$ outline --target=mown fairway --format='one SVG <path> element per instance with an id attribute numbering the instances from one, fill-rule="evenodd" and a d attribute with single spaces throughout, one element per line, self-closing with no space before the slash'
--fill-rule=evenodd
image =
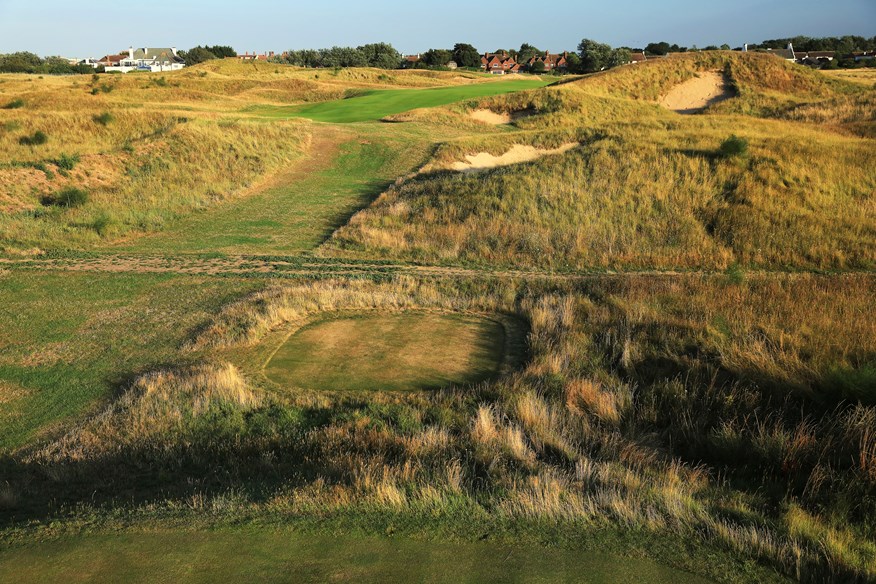
<path id="1" fill-rule="evenodd" d="M 496 374 L 502 363 L 505 351 L 505 331 L 499 322 L 469 316 L 420 313 L 342 315 L 313 323 L 297 331 L 277 350 L 265 368 L 268 378 L 284 387 L 299 387 L 322 390 L 423 390 L 482 381 Z"/>
<path id="2" fill-rule="evenodd" d="M 119 274 L 0 272 L 0 445 L 0 451 L 13 449 L 24 444 L 38 432 L 68 419 L 77 417 L 107 399 L 135 373 L 177 359 L 179 344 L 213 312 L 235 296 L 253 289 L 259 282 L 190 278 L 169 274 L 139 274 L 128 272 Z"/>
<path id="3" fill-rule="evenodd" d="M 403 134 L 393 137 L 377 134 L 366 138 L 360 135 L 328 132 L 317 137 L 314 145 L 304 159 L 293 163 L 288 171 L 280 171 L 267 187 L 255 193 L 171 222 L 160 234 L 111 245 L 113 249 L 140 252 L 218 252 L 234 254 L 288 254 L 314 249 L 326 239 L 356 211 L 365 206 L 383 190 L 395 177 L 408 171 L 424 157 L 427 143 L 420 138 Z"/>
<path id="4" fill-rule="evenodd" d="M 576 553 L 557 550 L 506 547 L 486 544 L 466 545 L 359 537 L 330 537 L 268 531 L 187 533 L 179 532 L 101 536 L 85 536 L 12 549 L 0 553 L 0 584 L 41 582 L 94 583 L 140 582 L 145 583 L 227 583 L 241 582 L 352 583 L 423 582 L 452 584 L 463 583 L 619 584 L 633 582 L 647 582 L 651 584 L 694 584 L 708 582 L 703 579 L 647 561 L 596 553 Z"/>
<path id="5" fill-rule="evenodd" d="M 254 113 L 275 118 L 299 117 L 321 122 L 340 123 L 347 123 L 379 120 L 386 116 L 420 108 L 430 108 L 465 100 L 503 94 L 542 87 L 553 81 L 549 79 L 514 78 L 494 82 L 460 86 L 417 90 L 371 90 L 347 99 L 299 106 L 262 108 L 253 109 Z"/>

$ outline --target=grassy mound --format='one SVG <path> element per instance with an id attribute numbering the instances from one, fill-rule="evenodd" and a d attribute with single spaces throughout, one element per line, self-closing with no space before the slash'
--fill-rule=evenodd
<path id="1" fill-rule="evenodd" d="M 535 114 L 518 120 L 514 130 L 449 141 L 439 147 L 430 166 L 440 168 L 480 152 L 499 155 L 516 143 L 550 148 L 571 139 L 584 145 L 566 154 L 469 177 L 440 174 L 422 176 L 392 188 L 338 232 L 325 248 L 333 253 L 376 255 L 425 261 L 459 262 L 539 268 L 723 269 L 734 263 L 766 268 L 867 269 L 876 264 L 876 215 L 873 211 L 876 173 L 863 163 L 873 143 L 858 136 L 875 123 L 869 107 L 874 91 L 832 79 L 768 55 L 709 53 L 667 59 L 621 68 L 555 87 L 490 98 L 464 107 L 507 113 L 527 111 Z M 715 67 L 727 69 L 740 95 L 708 109 L 713 115 L 682 117 L 650 102 L 678 82 Z M 749 144 L 745 156 L 726 157 L 720 146 L 734 135 Z M 752 110 L 775 119 L 733 114 Z M 836 114 L 832 126 L 821 123 Z"/>
<path id="2" fill-rule="evenodd" d="M 849 83 L 828 77 L 812 69 L 795 65 L 775 56 L 761 53 L 744 53 L 724 51 L 672 54 L 666 58 L 648 60 L 630 67 L 622 67 L 587 77 L 573 83 L 588 91 L 600 91 L 613 95 L 655 101 L 673 87 L 692 77 L 699 72 L 716 70 L 725 72 L 741 93 L 766 93 L 773 92 L 801 97 L 823 97 L 836 92 L 851 91 L 852 87 Z"/>
<path id="3" fill-rule="evenodd" d="M 283 122 L 270 125 L 238 118 L 222 119 L 217 115 L 235 99 L 211 94 L 210 80 L 192 79 L 197 96 L 183 83 L 169 82 L 164 86 L 149 82 L 157 78 L 136 75 L 98 83 L 115 89 L 92 96 L 91 86 L 69 78 L 32 81 L 13 78 L 4 83 L 4 91 L 27 95 L 28 108 L 3 111 L 0 118 L 0 228 L 0 250 L 92 246 L 104 240 L 158 229 L 175 218 L 209 206 L 242 192 L 252 184 L 299 158 L 306 149 L 311 134 L 301 123 Z M 74 210 L 44 209 L 39 201 L 57 192 L 73 188 L 89 192 L 89 201 Z M 19 139 L 37 132 L 48 135 L 47 143 L 39 148 L 20 146 Z M 197 113 L 191 111 L 193 100 L 199 104 Z"/>
<path id="4" fill-rule="evenodd" d="M 289 316 L 292 305 L 317 310 L 345 299 L 476 305 L 514 312 L 529 323 L 529 360 L 520 371 L 464 389 L 370 394 L 278 391 L 256 387 L 232 366 L 198 365 L 145 375 L 103 413 L 26 457 L 17 453 L 3 460 L 2 512 L 22 522 L 75 508 L 90 525 L 109 506 L 115 518 L 175 517 L 179 521 L 287 521 L 291 516 L 340 521 L 371 533 L 428 521 L 451 530 L 459 523 L 469 526 L 465 537 L 540 538 L 572 546 L 620 525 L 637 533 L 677 538 L 730 551 L 736 563 L 716 567 L 695 553 L 673 558 L 670 563 L 734 581 L 761 581 L 759 562 L 808 581 L 865 581 L 876 573 L 870 519 L 876 511 L 876 406 L 831 392 L 836 376 L 865 379 L 876 341 L 873 320 L 859 318 L 871 305 L 871 276 L 823 277 L 801 276 L 596 278 L 577 284 L 502 283 L 493 281 L 315 283 L 284 287 L 234 303 L 205 334 L 247 339 Z M 245 344 L 224 348 L 211 347 L 252 367 Z"/>
<path id="5" fill-rule="evenodd" d="M 36 454 L 34 459 L 54 462 L 87 460 L 105 455 L 123 446 L 145 447 L 156 442 L 163 443 L 171 436 L 184 434 L 196 425 L 199 420 L 223 411 L 246 411 L 258 406 L 261 400 L 251 389 L 235 366 L 227 364 L 202 364 L 178 370 L 155 371 L 138 378 L 120 399 L 114 402 L 110 407 Z"/>
<path id="6" fill-rule="evenodd" d="M 417 313 L 344 315 L 318 320 L 296 331 L 274 354 L 264 370 L 268 378 L 284 387 L 303 387 L 321 390 L 403 390 L 436 389 L 452 385 L 462 385 L 482 381 L 497 374 L 504 360 L 505 348 L 505 330 L 499 322 L 464 315 Z"/>

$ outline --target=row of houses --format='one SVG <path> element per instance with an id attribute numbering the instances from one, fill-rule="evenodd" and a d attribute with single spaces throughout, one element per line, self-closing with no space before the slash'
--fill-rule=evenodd
<path id="1" fill-rule="evenodd" d="M 539 69 L 545 72 L 567 72 L 569 53 L 553 54 L 547 51 L 542 55 L 534 56 L 519 62 L 506 52 L 498 53 L 485 53 L 481 58 L 481 69 L 493 74 L 514 74 Z M 631 52 L 629 63 L 641 62 L 646 60 L 645 52 Z"/>
<path id="2" fill-rule="evenodd" d="M 530 69 L 536 62 L 541 61 L 545 66 L 544 71 L 551 71 L 553 70 L 564 71 L 568 68 L 567 60 L 568 54 L 557 55 L 547 52 L 542 56 L 533 57 L 523 63 L 519 62 L 513 57 L 506 52 L 500 53 L 485 53 L 481 58 L 481 69 L 493 74 L 515 74 Z"/>
<path id="3" fill-rule="evenodd" d="M 254 52 L 252 53 L 246 52 L 242 54 L 238 54 L 237 58 L 242 61 L 266 61 L 275 56 L 277 54 L 272 51 L 260 54 Z M 284 56 L 287 53 L 283 53 Z"/>
<path id="4" fill-rule="evenodd" d="M 795 50 L 791 42 L 785 49 L 766 49 L 766 52 L 775 55 L 788 61 L 803 65 L 816 66 L 822 66 L 838 58 L 849 58 L 857 62 L 866 61 L 876 59 L 876 51 L 860 51 L 849 54 L 838 55 L 832 51 L 799 51 Z M 748 45 L 743 45 L 743 52 L 748 52 Z"/>
<path id="5" fill-rule="evenodd" d="M 568 68 L 568 61 L 569 53 L 554 54 L 547 51 L 542 55 L 538 55 L 519 61 L 507 52 L 493 53 L 486 53 L 481 56 L 481 69 L 492 74 L 517 74 L 536 69 L 540 69 L 545 72 L 566 72 Z M 414 67 L 421 59 L 421 55 L 406 55 L 401 67 L 406 68 Z M 646 57 L 643 52 L 635 52 L 631 54 L 630 63 L 644 61 Z M 451 61 L 445 65 L 452 70 L 457 68 L 457 62 Z M 536 63 L 541 63 L 543 67 L 537 67 Z"/>

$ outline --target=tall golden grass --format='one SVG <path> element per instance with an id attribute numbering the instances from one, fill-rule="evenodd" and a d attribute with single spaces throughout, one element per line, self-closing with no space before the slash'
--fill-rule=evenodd
<path id="1" fill-rule="evenodd" d="M 581 283 L 550 284 L 446 281 L 324 282 L 277 287 L 229 305 L 198 338 L 193 347 L 239 356 L 268 333 L 314 311 L 347 308 L 483 307 L 514 311 L 529 322 L 529 362 L 495 382 L 429 393 L 354 395 L 261 391 L 256 370 L 206 364 L 145 375 L 106 411 L 31 455 L 54 495 L 79 464 L 78 485 L 86 471 L 133 489 L 126 465 L 168 468 L 181 483 L 215 465 L 228 472 L 219 489 L 166 500 L 191 512 L 312 513 L 424 513 L 437 518 L 463 509 L 502 522 L 542 520 L 580 528 L 620 527 L 698 539 L 772 566 L 801 581 L 865 581 L 876 576 L 876 545 L 871 532 L 876 500 L 876 405 L 833 393 L 828 381 L 838 370 L 860 371 L 876 351 L 876 324 L 866 318 L 874 284 L 872 276 L 750 276 L 743 278 L 688 276 L 600 277 Z M 242 486 L 267 476 L 281 479 L 270 497 L 249 498 Z M 42 487 L 12 481 L 2 498 L 12 505 Z"/>
<path id="2" fill-rule="evenodd" d="M 763 268 L 868 269 L 875 264 L 876 174 L 864 161 L 873 144 L 868 138 L 874 125 L 871 112 L 872 91 L 834 80 L 768 55 L 703 54 L 628 67 L 559 86 L 482 100 L 477 106 L 502 111 L 528 111 L 534 114 L 519 120 L 512 132 L 485 131 L 482 135 L 448 141 L 437 148 L 431 167 L 440 168 L 477 152 L 501 154 L 515 144 L 549 147 L 574 139 L 583 145 L 562 155 L 477 174 L 431 173 L 412 178 L 389 189 L 369 208 L 354 216 L 325 247 L 326 252 L 363 256 L 381 255 L 418 261 L 474 263 L 539 268 L 724 269 L 735 263 Z M 713 115 L 681 116 L 647 101 L 700 69 L 726 66 L 742 95 L 714 107 Z M 722 142 L 735 133 L 749 142 L 749 153 L 742 157 L 724 157 L 718 152 Z M 746 94 L 753 100 L 779 95 L 788 102 L 769 110 L 741 105 Z"/>
<path id="3" fill-rule="evenodd" d="M 257 407 L 263 399 L 251 388 L 234 365 L 206 363 L 177 370 L 158 370 L 139 377 L 125 393 L 107 409 L 87 420 L 61 438 L 35 454 L 34 459 L 43 463 L 73 462 L 99 458 L 126 448 L 164 441 L 215 408 L 229 407 L 246 411 Z"/>
<path id="4" fill-rule="evenodd" d="M 77 245 L 156 229 L 171 219 L 231 197 L 297 159 L 308 146 L 311 133 L 305 123 L 291 121 L 266 124 L 235 116 L 223 118 L 221 106 L 200 102 L 196 108 L 180 86 L 158 86 L 136 75 L 107 81 L 105 77 L 93 87 L 113 87 L 111 92 L 91 93 L 87 77 L 77 80 L 38 80 L 13 77 L 0 85 L 4 92 L 21 97 L 26 105 L 17 110 L 0 110 L 0 194 L 0 249 L 10 250 Z M 40 200 L 66 187 L 87 189 L 89 201 L 78 209 L 46 209 Z M 18 138 L 41 130 L 49 137 L 45 145 L 21 146 Z M 70 170 L 59 167 L 58 158 L 77 155 L 79 162 Z M 230 98 L 213 95 L 218 104 Z"/>

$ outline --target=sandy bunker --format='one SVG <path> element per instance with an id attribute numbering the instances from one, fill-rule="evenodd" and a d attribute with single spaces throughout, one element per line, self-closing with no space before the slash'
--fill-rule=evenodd
<path id="1" fill-rule="evenodd" d="M 467 155 L 464 161 L 457 161 L 441 167 L 460 172 L 477 172 L 498 167 L 533 161 L 546 156 L 564 153 L 578 146 L 578 142 L 570 142 L 553 149 L 541 149 L 528 145 L 516 144 L 503 154 L 497 156 L 486 152 Z"/>
<path id="2" fill-rule="evenodd" d="M 484 123 L 495 125 L 499 125 L 510 124 L 512 121 L 512 116 L 507 113 L 497 113 L 487 109 L 479 109 L 471 112 L 468 116 L 475 120 Z"/>
<path id="3" fill-rule="evenodd" d="M 682 114 L 691 114 L 698 113 L 710 106 L 735 96 L 733 91 L 724 75 L 719 71 L 700 72 L 696 77 L 695 77 L 677 85 L 661 98 L 659 103 L 665 107 Z"/>
<path id="4" fill-rule="evenodd" d="M 498 113 L 488 109 L 478 109 L 470 112 L 469 117 L 473 120 L 492 125 L 505 125 L 510 124 L 519 119 L 534 115 L 534 110 L 524 110 L 511 113 Z"/>
<path id="5" fill-rule="evenodd" d="M 279 348 L 266 365 L 265 373 L 268 378 L 283 386 L 323 390 L 411 390 L 432 389 L 481 381 L 497 375 L 502 367 L 506 351 L 506 328 L 498 321 L 467 314 L 432 313 L 413 311 L 400 313 L 340 313 L 318 319 L 296 331 Z"/>

